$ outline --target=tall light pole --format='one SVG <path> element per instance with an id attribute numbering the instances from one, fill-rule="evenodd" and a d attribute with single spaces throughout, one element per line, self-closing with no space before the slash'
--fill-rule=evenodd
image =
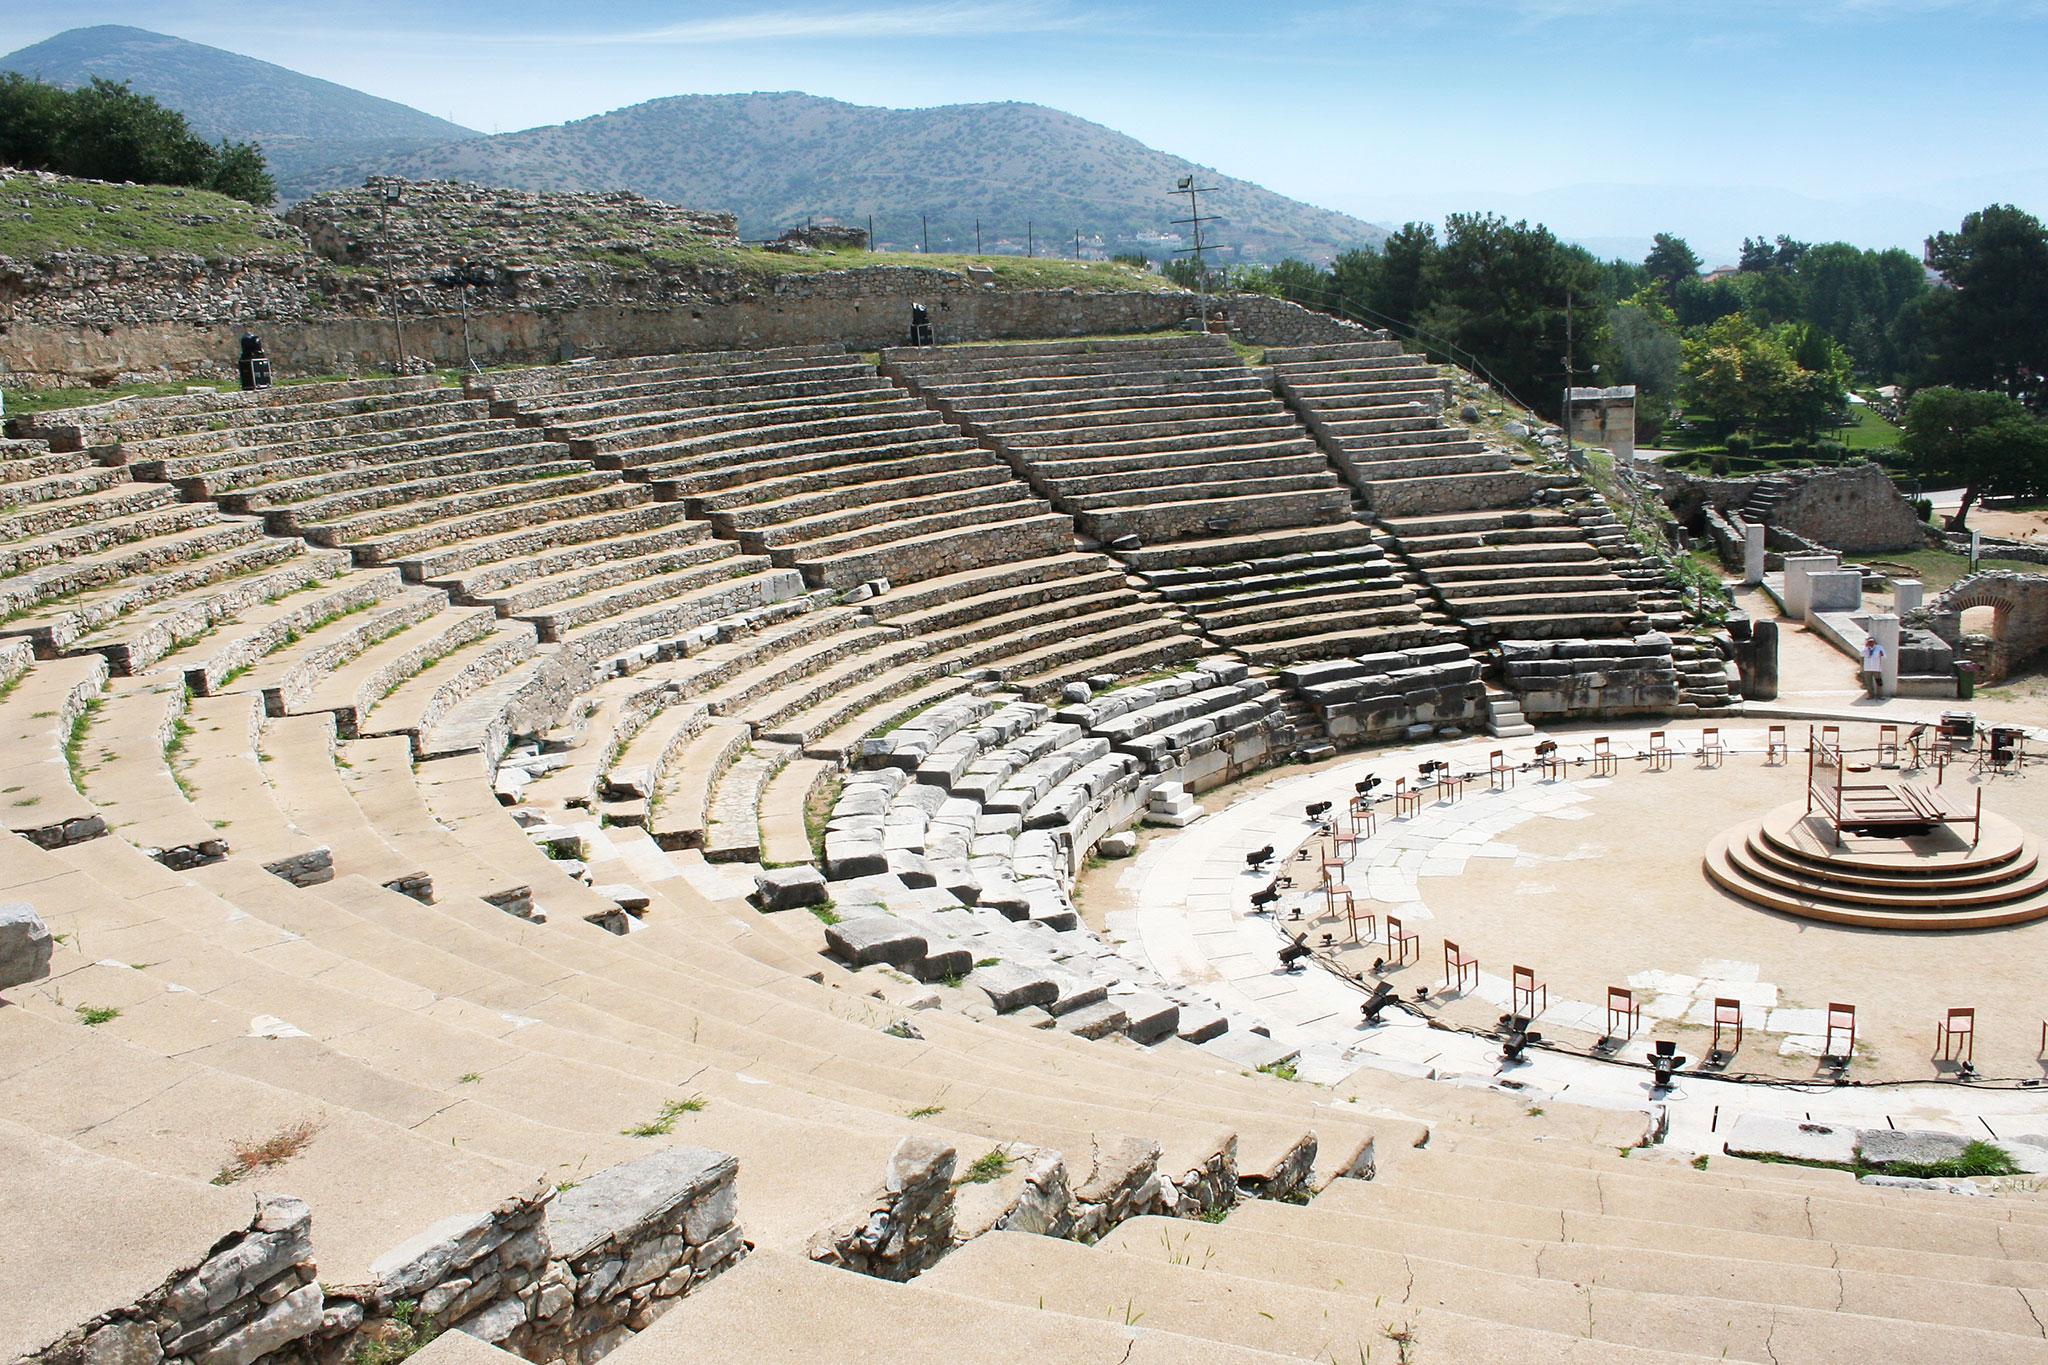
<path id="1" fill-rule="evenodd" d="M 1201 187 L 1196 184 L 1194 175 L 1179 179 L 1174 195 L 1186 194 L 1189 202 L 1189 219 L 1173 220 L 1176 225 L 1191 225 L 1193 246 L 1175 250 L 1174 255 L 1192 254 L 1195 266 L 1198 297 L 1198 310 L 1202 332 L 1207 333 L 1208 314 L 1206 296 L 1206 272 L 1203 260 L 1204 245 L 1202 231 L 1204 223 L 1221 219 L 1200 214 L 1198 197 L 1200 193 L 1215 192 L 1218 187 Z"/>

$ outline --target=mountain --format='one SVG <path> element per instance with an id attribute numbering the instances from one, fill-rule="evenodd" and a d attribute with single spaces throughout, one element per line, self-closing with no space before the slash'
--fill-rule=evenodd
<path id="1" fill-rule="evenodd" d="M 478 132 L 400 104 L 236 53 L 137 28 L 107 25 L 70 30 L 0 58 L 0 70 L 12 70 L 68 87 L 86 84 L 94 75 L 130 82 L 133 88 L 183 113 L 195 132 L 211 141 L 224 138 L 259 142 L 286 200 L 303 196 L 305 176 L 340 162 L 403 155 L 432 145 L 482 136 Z"/>
<path id="2" fill-rule="evenodd" d="M 342 187 L 375 172 L 541 190 L 629 190 L 674 203 L 737 212 L 745 238 L 767 237 L 812 218 L 865 226 L 872 214 L 878 243 L 908 249 L 928 238 L 932 250 L 973 250 L 978 218 L 984 250 L 1046 253 L 1071 254 L 1076 234 L 1107 251 L 1144 249 L 1158 259 L 1178 244 L 1144 237 L 1186 231 L 1170 221 L 1188 216 L 1186 200 L 1169 194 L 1184 175 L 1218 188 L 1200 206 L 1222 220 L 1205 227 L 1205 239 L 1239 249 L 1241 260 L 1274 260 L 1290 254 L 1326 261 L 1338 251 L 1383 241 L 1384 229 L 1203 168 L 1076 116 L 1024 102 L 903 109 L 867 107 L 787 92 L 672 96 L 574 122 L 426 147 L 401 155 L 366 158 L 332 169 L 323 187 Z"/>

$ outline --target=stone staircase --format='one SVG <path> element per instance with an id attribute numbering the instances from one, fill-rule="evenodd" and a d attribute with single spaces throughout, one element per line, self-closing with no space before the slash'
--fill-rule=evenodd
<path id="1" fill-rule="evenodd" d="M 1166 336 L 1157 338 L 896 350 L 885 353 L 884 370 L 991 447 L 1165 599 L 1188 611 L 1208 638 L 1250 662 L 1270 666 L 1456 641 L 1458 632 L 1426 611 L 1353 508 L 1353 498 L 1306 430 L 1220 337 Z"/>

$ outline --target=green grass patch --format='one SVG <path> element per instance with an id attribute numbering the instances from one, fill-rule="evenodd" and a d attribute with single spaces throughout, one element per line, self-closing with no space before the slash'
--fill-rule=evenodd
<path id="1" fill-rule="evenodd" d="M 80 1023 L 88 1027 L 95 1027 L 120 1017 L 121 1011 L 118 1007 L 104 1006 L 95 1006 L 82 1004 L 75 1007 L 75 1014 Z"/>
<path id="2" fill-rule="evenodd" d="M 1280 1061 L 1257 1066 L 1256 1072 L 1291 1082 L 1299 1079 L 1296 1064 L 1291 1061 Z"/>
<path id="3" fill-rule="evenodd" d="M 821 923 L 828 926 L 841 922 L 841 917 L 836 911 L 834 903 L 830 900 L 807 907 L 812 915 L 816 917 Z"/>
<path id="4" fill-rule="evenodd" d="M 998 1147 L 991 1150 L 974 1160 L 956 1183 L 961 1184 L 981 1184 L 993 1182 L 1008 1173 L 1014 1164 L 1014 1158 L 1002 1148 Z"/>
<path id="5" fill-rule="evenodd" d="M 211 191 L 168 186 L 113 184 L 71 180 L 46 181 L 30 175 L 0 174 L 0 199 L 7 211 L 0 215 L 0 255 L 39 261 L 61 250 L 127 256 L 173 253 L 210 257 L 295 257 L 304 254 L 293 233 L 274 215 L 256 206 Z"/>
<path id="6" fill-rule="evenodd" d="M 708 1106 L 708 1100 L 700 1095 L 684 1099 L 665 1102 L 656 1118 L 646 1123 L 621 1130 L 623 1135 L 638 1137 L 666 1136 L 671 1133 L 678 1119 L 684 1114 L 700 1112 Z"/>
<path id="7" fill-rule="evenodd" d="M 91 725 L 103 703 L 103 699 L 96 697 L 87 701 L 73 719 L 64 742 L 63 752 L 68 772 L 75 787 L 84 795 L 82 779 L 84 770 L 82 762 L 82 748 Z"/>
<path id="8" fill-rule="evenodd" d="M 417 1301 L 402 1299 L 392 1303 L 389 1316 L 376 1331 L 365 1330 L 349 1357 L 350 1365 L 397 1365 L 429 1344 L 439 1333 L 430 1318 L 419 1312 Z"/>

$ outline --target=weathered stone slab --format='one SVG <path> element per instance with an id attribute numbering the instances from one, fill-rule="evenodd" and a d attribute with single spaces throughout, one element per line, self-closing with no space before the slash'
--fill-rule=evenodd
<path id="1" fill-rule="evenodd" d="M 1009 963 L 999 963 L 993 966 L 976 968 L 968 979 L 968 983 L 986 992 L 997 1012 L 1006 1013 L 1029 1006 L 1049 1005 L 1059 997 L 1059 987 L 1049 974 Z"/>
<path id="2" fill-rule="evenodd" d="M 755 876 L 756 896 L 762 910 L 773 912 L 821 903 L 828 899 L 827 884 L 823 875 L 814 867 L 806 866 L 766 869 Z"/>
<path id="3" fill-rule="evenodd" d="M 1897 1164 L 1924 1165 L 1953 1160 L 1961 1156 L 1971 1140 L 1960 1135 L 1928 1130 L 1873 1129 L 1860 1129 L 1856 1137 L 1863 1161 L 1870 1166 L 1883 1167 Z"/>
<path id="4" fill-rule="evenodd" d="M 1745 1114 L 1737 1118 L 1724 1142 L 1724 1152 L 1739 1156 L 1776 1156 L 1848 1166 L 1855 1160 L 1858 1134 L 1855 1129 L 1801 1121 L 1760 1114 Z"/>
<path id="5" fill-rule="evenodd" d="M 0 903 L 0 990 L 48 977 L 53 947 L 53 936 L 30 905 L 24 902 Z"/>
<path id="6" fill-rule="evenodd" d="M 843 920 L 826 928 L 827 943 L 834 956 L 856 967 L 885 963 L 900 967 L 910 967 L 928 954 L 927 940 L 899 920 L 884 915 Z"/>

